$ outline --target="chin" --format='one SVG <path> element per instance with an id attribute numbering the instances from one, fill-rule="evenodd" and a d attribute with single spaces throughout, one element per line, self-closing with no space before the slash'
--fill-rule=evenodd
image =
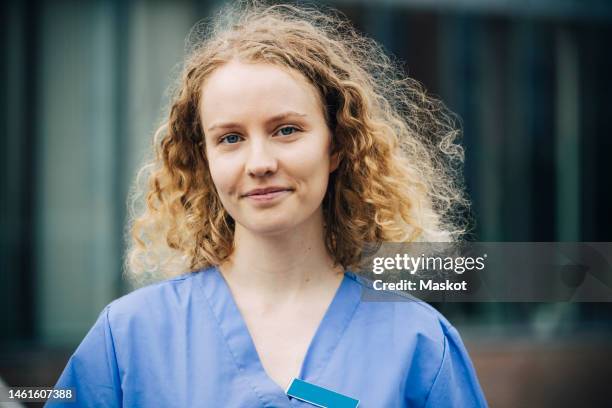
<path id="1" fill-rule="evenodd" d="M 297 224 L 296 223 L 294 218 L 293 220 L 283 219 L 284 220 L 276 219 L 276 220 L 264 217 L 260 219 L 255 220 L 251 219 L 249 223 L 242 224 L 243 228 L 244 228 L 255 234 L 270 235 L 270 236 L 284 233 L 289 231 L 295 228 Z"/>
<path id="2" fill-rule="evenodd" d="M 301 208 L 297 211 L 285 211 L 286 209 L 277 208 L 274 211 L 257 213 L 258 212 L 244 212 L 240 218 L 245 222 L 241 222 L 237 220 L 241 227 L 253 234 L 258 234 L 270 236 L 286 233 L 304 227 L 305 222 L 312 221 L 310 212 L 304 212 Z"/>

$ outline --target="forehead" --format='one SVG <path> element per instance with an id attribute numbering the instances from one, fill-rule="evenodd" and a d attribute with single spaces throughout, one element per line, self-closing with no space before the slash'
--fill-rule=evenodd
<path id="1" fill-rule="evenodd" d="M 231 120 L 259 114 L 264 115 L 272 115 L 282 111 L 293 111 L 300 112 L 310 115 L 322 115 L 321 99 L 317 90 L 302 74 L 297 71 L 267 63 L 249 63 L 234 60 L 218 68 L 210 74 L 203 84 L 201 93 L 200 110 L 203 123 L 209 123 L 217 119 L 224 119 Z"/>

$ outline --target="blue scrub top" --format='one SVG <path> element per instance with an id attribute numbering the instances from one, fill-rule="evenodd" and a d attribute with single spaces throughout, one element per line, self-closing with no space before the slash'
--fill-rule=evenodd
<path id="1" fill-rule="evenodd" d="M 55 388 L 75 387 L 77 402 L 67 406 L 100 407 L 294 407 L 313 408 L 310 404 L 289 397 L 265 372 L 247 328 L 225 280 L 217 268 L 211 267 L 137 290 L 109 304 L 70 359 Z M 400 407 L 487 407 L 486 402 L 467 352 L 456 329 L 435 309 L 421 301 L 394 301 L 372 302 L 362 300 L 362 291 L 373 290 L 370 282 L 351 272 L 346 273 L 310 344 L 298 378 L 359 400 L 359 408 Z M 63 404 L 47 403 L 55 407 Z M 389 293 L 389 299 L 398 295 Z"/>

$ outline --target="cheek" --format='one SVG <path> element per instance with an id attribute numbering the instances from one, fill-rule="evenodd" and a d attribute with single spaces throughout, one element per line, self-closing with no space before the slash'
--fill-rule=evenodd
<path id="1" fill-rule="evenodd" d="M 211 177 L 217 190 L 220 195 L 230 194 L 235 189 L 234 185 L 234 181 L 237 171 L 235 162 L 222 157 L 209 157 L 209 168 Z"/>
<path id="2" fill-rule="evenodd" d="M 319 144 L 305 144 L 293 150 L 285 157 L 287 166 L 295 176 L 310 183 L 319 183 L 328 176 L 329 164 L 329 158 L 326 146 Z"/>

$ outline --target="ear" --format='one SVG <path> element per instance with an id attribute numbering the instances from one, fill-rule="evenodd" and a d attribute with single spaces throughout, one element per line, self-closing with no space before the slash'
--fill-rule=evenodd
<path id="1" fill-rule="evenodd" d="M 334 152 L 330 157 L 330 167 L 329 172 L 331 173 L 337 169 L 342 159 L 342 156 L 340 152 Z"/>

